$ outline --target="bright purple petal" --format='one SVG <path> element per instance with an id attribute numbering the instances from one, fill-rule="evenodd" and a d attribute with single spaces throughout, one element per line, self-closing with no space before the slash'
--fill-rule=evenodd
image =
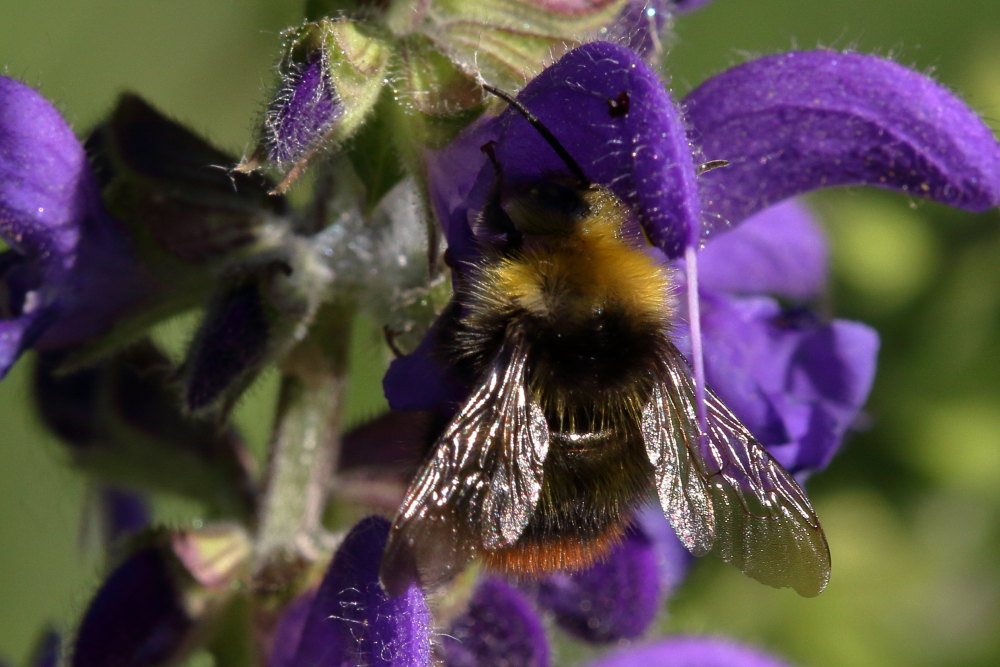
<path id="1" fill-rule="evenodd" d="M 708 637 L 677 637 L 647 645 L 628 649 L 614 653 L 590 665 L 589 667 L 704 667 L 790 667 L 789 663 L 782 661 L 755 648 L 728 640 Z"/>
<path id="2" fill-rule="evenodd" d="M 579 164 L 592 182 L 606 185 L 630 205 L 649 237 L 671 257 L 678 257 L 701 233 L 701 213 L 693 160 L 679 112 L 655 73 L 632 50 L 606 42 L 593 42 L 573 50 L 534 78 L 517 98 L 543 122 Z M 484 206 L 495 171 L 478 149 L 492 139 L 496 141 L 495 153 L 503 171 L 505 187 L 568 175 L 567 167 L 537 131 L 513 109 L 506 109 L 498 118 L 476 124 L 447 149 L 428 155 L 431 195 L 445 229 L 454 261 L 464 260 L 471 248 L 468 226 Z M 469 163 L 481 165 L 475 184 L 466 180 L 471 172 L 461 166 Z"/>
<path id="3" fill-rule="evenodd" d="M 36 342 L 56 317 L 55 294 L 51 284 L 59 281 L 75 262 L 75 251 L 80 239 L 80 220 L 90 213 L 96 192 L 83 149 L 70 128 L 51 104 L 35 90 L 10 78 L 0 76 L 0 236 L 12 249 L 0 254 L 0 332 L 0 378 L 4 375 L 23 350 Z"/>
<path id="4" fill-rule="evenodd" d="M 698 258 L 700 289 L 735 294 L 766 294 L 804 300 L 818 296 L 826 282 L 827 272 L 827 246 L 825 236 L 807 207 L 794 199 L 761 211 L 734 228 L 723 231 L 712 237 Z"/>
<path id="5" fill-rule="evenodd" d="M 649 237 L 671 257 L 678 257 L 698 236 L 702 225 L 693 159 L 678 110 L 657 75 L 636 54 L 626 48 L 606 42 L 594 42 L 575 49 L 533 79 L 517 98 L 553 132 L 593 182 L 607 185 L 633 209 Z M 564 165 L 538 132 L 511 108 L 503 112 L 505 126 L 496 150 L 507 183 L 532 183 L 567 171 Z"/>
<path id="6" fill-rule="evenodd" d="M 390 527 L 389 522 L 379 517 L 371 517 L 357 524 L 343 540 L 319 588 L 304 626 L 293 664 L 299 667 L 364 664 L 373 666 L 414 667 L 430 664 L 431 617 L 419 587 L 412 586 L 400 597 L 389 599 L 379 582 L 379 565 Z"/>
<path id="7" fill-rule="evenodd" d="M 976 212 L 1000 205 L 1000 149 L 990 130 L 966 105 L 944 88 L 925 76 L 890 61 L 867 55 L 826 51 L 788 53 L 754 60 L 711 78 L 687 96 L 685 106 L 692 139 L 709 159 L 729 159 L 730 165 L 704 174 L 700 180 L 707 212 L 735 224 L 771 204 L 797 194 L 828 186 L 858 184 L 890 188 Z"/>
<path id="8" fill-rule="evenodd" d="M 442 638 L 448 667 L 476 667 L 480 665 L 515 665 L 527 667 L 546 667 L 549 663 L 549 650 L 544 628 L 538 615 L 521 592 L 495 577 L 480 582 L 467 611 L 454 621 Z"/>
<path id="9" fill-rule="evenodd" d="M 20 254 L 61 256 L 67 253 L 77 244 L 79 235 L 78 221 L 86 215 L 96 196 L 96 188 L 82 147 L 70 128 L 53 106 L 34 89 L 7 77 L 0 76 L 0 236 Z"/>
<path id="10" fill-rule="evenodd" d="M 139 300 L 149 286 L 133 260 L 117 222 L 104 212 L 83 148 L 56 109 L 32 88 L 6 77 L 0 77 L 0 235 L 12 248 L 0 257 L 0 378 L 27 346 L 51 349 L 74 343 L 107 329 L 125 308 Z"/>
<path id="11" fill-rule="evenodd" d="M 703 293 L 702 308 L 705 360 L 708 384 L 774 455 L 793 473 L 824 467 L 838 447 L 845 432 L 855 421 L 872 385 L 878 346 L 877 333 L 862 324 L 838 320 L 826 325 L 805 310 L 784 310 L 773 300 L 765 298 L 736 298 Z"/>
<path id="12" fill-rule="evenodd" d="M 640 530 L 631 530 L 620 545 L 603 561 L 582 572 L 552 574 L 538 585 L 538 603 L 553 612 L 558 624 L 568 632 L 589 641 L 606 642 L 638 637 L 649 626 L 659 609 L 662 597 L 658 566 L 658 554 L 654 551 L 651 540 Z"/>

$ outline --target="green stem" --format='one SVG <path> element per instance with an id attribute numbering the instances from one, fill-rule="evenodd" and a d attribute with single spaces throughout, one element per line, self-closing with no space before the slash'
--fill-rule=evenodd
<path id="1" fill-rule="evenodd" d="M 347 308 L 324 307 L 318 314 L 309 336 L 292 349 L 282 364 L 283 375 L 256 535 L 254 577 L 257 588 L 262 591 L 286 592 L 287 586 L 304 573 L 307 565 L 322 554 L 322 517 L 339 451 L 341 418 L 346 380 L 347 356 L 352 311 Z"/>

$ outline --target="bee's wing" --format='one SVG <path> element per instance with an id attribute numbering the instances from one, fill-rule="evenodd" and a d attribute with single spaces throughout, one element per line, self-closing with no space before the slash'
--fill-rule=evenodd
<path id="1" fill-rule="evenodd" d="M 525 381 L 526 345 L 516 331 L 510 335 L 477 389 L 471 394 L 435 444 L 433 454 L 413 479 L 392 528 L 381 566 L 382 581 L 391 594 L 399 593 L 415 578 L 428 587 L 452 578 L 480 549 L 492 550 L 514 545 L 533 514 L 541 492 L 543 466 L 549 443 L 548 427 L 540 407 L 529 399 Z"/>
<path id="2" fill-rule="evenodd" d="M 825 588 L 830 574 L 830 557 L 825 535 L 803 490 L 711 390 L 706 391 L 707 437 L 700 439 L 693 382 L 687 362 L 672 344 L 665 358 L 665 375 L 655 383 L 650 401 L 643 411 L 643 435 L 654 470 L 660 503 L 681 540 L 693 554 L 700 555 L 712 549 L 749 576 L 774 587 L 791 587 L 804 596 L 814 596 Z"/>

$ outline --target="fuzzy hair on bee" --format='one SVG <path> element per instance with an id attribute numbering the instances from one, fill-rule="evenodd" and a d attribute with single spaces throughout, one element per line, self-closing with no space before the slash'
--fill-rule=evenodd
<path id="1" fill-rule="evenodd" d="M 828 582 L 830 562 L 824 533 L 803 490 L 710 389 L 705 392 L 706 433 L 700 427 L 691 367 L 671 340 L 676 315 L 674 275 L 636 230 L 630 208 L 608 188 L 593 183 L 549 131 L 513 97 L 487 86 L 488 91 L 504 99 L 542 133 L 573 174 L 529 184 L 507 185 L 489 145 L 483 147 L 495 167 L 494 191 L 478 222 L 501 241 L 482 248 L 481 260 L 459 270 L 453 302 L 441 319 L 439 357 L 469 378 L 473 390 L 443 431 L 410 486 L 392 529 L 381 567 L 382 582 L 393 595 L 413 581 L 431 587 L 447 581 L 476 557 L 488 568 L 517 576 L 586 568 L 610 552 L 628 528 L 634 509 L 655 496 L 683 544 L 696 556 L 713 550 L 750 576 L 775 587 L 791 586 L 805 596 L 817 595 Z"/>

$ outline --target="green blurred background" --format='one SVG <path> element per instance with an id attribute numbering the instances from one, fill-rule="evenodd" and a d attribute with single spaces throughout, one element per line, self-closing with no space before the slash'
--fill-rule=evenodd
<path id="1" fill-rule="evenodd" d="M 812 198 L 833 236 L 833 303 L 839 315 L 864 320 L 879 328 L 884 344 L 866 430 L 851 437 L 830 469 L 812 480 L 809 491 L 824 522 L 834 557 L 833 580 L 823 596 L 809 600 L 762 586 L 709 558 L 701 561 L 664 616 L 665 630 L 717 634 L 756 643 L 803 666 L 1000 665 L 1000 228 L 997 211 L 974 217 L 888 193 L 840 190 Z M 242 152 L 268 89 L 281 29 L 298 21 L 302 2 L 247 0 L 47 0 L 43 2 L 0 1 L 0 65 L 5 73 L 38 86 L 81 132 L 99 119 L 119 92 L 132 89 L 234 153 Z M 720 0 L 680 21 L 669 61 L 675 93 L 681 94 L 710 74 L 753 55 L 821 45 L 879 53 L 934 74 L 992 121 L 1000 118 L 1000 3 L 917 0 Z M 29 357 L 0 386 L 0 654 L 20 665 L 42 622 L 68 629 L 89 600 L 101 563 L 81 542 L 80 515 L 88 493 L 56 444 L 36 426 L 26 393 Z M 250 390 L 241 415 L 260 443 L 273 393 L 273 377 Z M 359 368 L 350 410 L 354 418 L 379 409 L 378 369 Z M 163 509 L 169 521 L 188 521 L 197 508 L 175 503 Z M 169 327 L 173 340 L 183 340 L 190 321 Z M 366 333 L 358 339 L 371 353 L 379 344 Z"/>

